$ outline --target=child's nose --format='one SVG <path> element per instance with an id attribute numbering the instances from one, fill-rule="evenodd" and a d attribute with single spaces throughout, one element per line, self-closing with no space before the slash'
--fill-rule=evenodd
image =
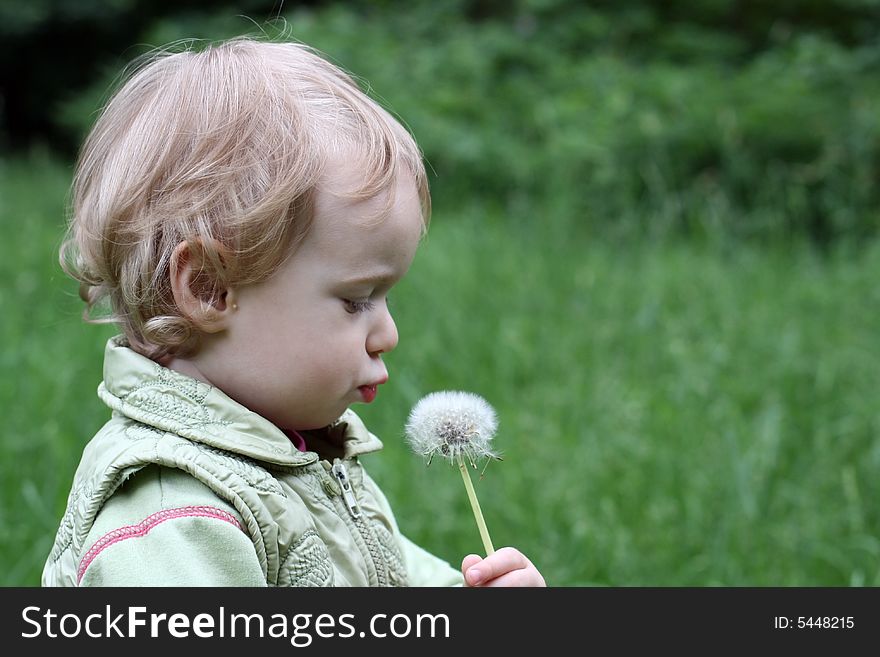
<path id="1" fill-rule="evenodd" d="M 384 305 L 380 312 L 377 322 L 368 336 L 366 348 L 369 354 L 374 356 L 392 351 L 397 345 L 399 337 L 395 322 L 388 309 L 387 305 Z"/>

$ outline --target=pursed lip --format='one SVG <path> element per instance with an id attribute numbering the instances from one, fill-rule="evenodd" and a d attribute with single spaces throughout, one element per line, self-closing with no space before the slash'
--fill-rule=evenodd
<path id="1" fill-rule="evenodd" d="M 358 389 L 362 399 L 366 403 L 371 403 L 375 398 L 377 394 L 377 385 L 366 385 L 364 386 L 360 386 Z"/>
<path id="2" fill-rule="evenodd" d="M 362 398 L 365 403 L 371 403 L 377 395 L 378 390 L 378 386 L 387 382 L 389 376 L 385 375 L 385 376 L 373 383 L 364 385 L 358 387 L 358 390 Z"/>

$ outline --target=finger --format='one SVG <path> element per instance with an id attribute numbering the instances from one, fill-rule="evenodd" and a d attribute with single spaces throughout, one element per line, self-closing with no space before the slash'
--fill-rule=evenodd
<path id="1" fill-rule="evenodd" d="M 465 586 L 473 586 L 468 579 L 467 572 L 470 568 L 484 560 L 479 555 L 471 554 L 465 557 L 462 562 L 461 569 L 462 574 L 465 580 Z"/>
<path id="2" fill-rule="evenodd" d="M 528 566 L 529 562 L 522 553 L 513 548 L 506 547 L 500 549 L 493 554 L 466 569 L 465 576 L 467 583 L 472 586 L 479 586 L 511 571 L 522 569 Z"/>
<path id="3" fill-rule="evenodd" d="M 545 581 L 538 571 L 532 567 L 528 568 L 513 570 L 485 583 L 480 586 L 484 588 L 497 587 L 546 587 Z"/>
<path id="4" fill-rule="evenodd" d="M 474 554 L 470 554 L 465 557 L 462 562 L 461 568 L 463 573 L 473 566 L 484 560 L 478 555 Z"/>

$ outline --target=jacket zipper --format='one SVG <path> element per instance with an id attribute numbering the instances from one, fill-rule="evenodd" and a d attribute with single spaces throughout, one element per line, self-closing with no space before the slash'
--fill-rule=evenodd
<path id="1" fill-rule="evenodd" d="M 353 529 L 359 533 L 367 549 L 367 553 L 363 556 L 372 560 L 377 579 L 376 584 L 380 586 L 389 586 L 389 572 L 388 565 L 383 562 L 379 547 L 376 543 L 375 535 L 362 513 L 353 489 L 347 470 L 341 461 L 337 461 L 330 468 L 331 474 L 341 488 L 342 498 L 350 516 Z"/>
<path id="2" fill-rule="evenodd" d="M 337 462 L 331 467 L 331 472 L 338 482 L 342 490 L 342 495 L 348 510 L 353 519 L 357 519 L 361 517 L 361 511 L 357 499 L 351 486 L 348 474 L 343 463 Z"/>

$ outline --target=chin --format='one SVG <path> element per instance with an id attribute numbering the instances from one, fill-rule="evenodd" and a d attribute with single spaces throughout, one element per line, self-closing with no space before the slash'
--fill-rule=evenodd
<path id="1" fill-rule="evenodd" d="M 316 430 L 324 428 L 335 423 L 351 404 L 351 400 L 340 395 L 336 404 L 331 401 L 325 399 L 325 404 L 311 403 L 307 400 L 301 400 L 300 404 L 295 407 L 291 405 L 275 414 L 276 420 L 275 425 L 288 430 Z"/>
<path id="2" fill-rule="evenodd" d="M 301 423 L 295 428 L 298 430 L 319 430 L 334 424 L 347 409 L 345 406 L 342 410 L 337 413 L 327 415 L 320 418 L 312 418 L 307 421 Z"/>

